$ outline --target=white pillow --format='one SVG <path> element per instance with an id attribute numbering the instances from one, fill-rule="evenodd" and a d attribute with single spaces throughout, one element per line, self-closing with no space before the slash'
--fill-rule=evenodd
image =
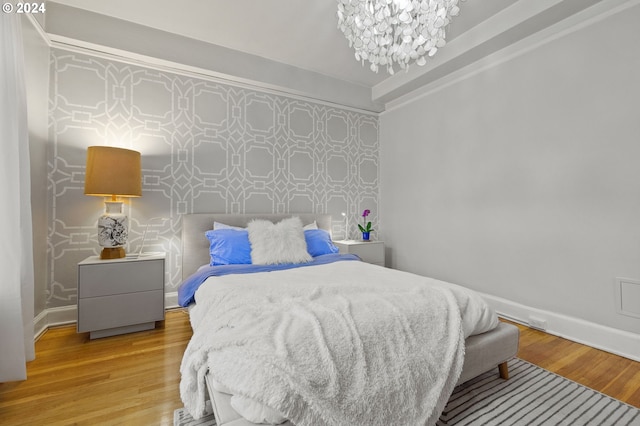
<path id="1" fill-rule="evenodd" d="M 303 263 L 311 261 L 312 257 L 308 254 L 302 223 L 299 217 L 291 217 L 283 220 L 276 224 L 266 220 L 254 220 L 249 223 L 247 227 L 249 239 L 251 246 L 251 258 L 253 264 L 270 264 Z"/>
<path id="2" fill-rule="evenodd" d="M 226 223 L 218 222 L 213 222 L 213 230 L 215 231 L 219 229 L 245 229 L 239 226 L 227 225 Z M 305 231 L 308 229 L 318 229 L 318 225 L 315 220 L 301 228 Z"/>
<path id="3" fill-rule="evenodd" d="M 241 230 L 245 228 L 229 225 L 223 223 L 217 222 L 214 221 L 213 230 L 228 229 Z"/>
<path id="4" fill-rule="evenodd" d="M 235 226 L 229 225 L 222 223 L 214 221 L 214 223 L 213 230 L 226 229 L 230 229 L 241 230 L 246 228 Z M 311 223 L 303 226 L 303 230 L 311 230 L 318 229 L 317 223 L 318 222 L 314 221 Z"/>
<path id="5" fill-rule="evenodd" d="M 318 229 L 318 227 L 316 221 L 311 222 L 313 223 L 308 224 L 303 227 L 303 230 L 313 230 Z"/>

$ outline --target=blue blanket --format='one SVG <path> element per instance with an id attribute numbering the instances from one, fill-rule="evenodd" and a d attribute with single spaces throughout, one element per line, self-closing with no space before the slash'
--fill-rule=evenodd
<path id="1" fill-rule="evenodd" d="M 351 254 L 327 254 L 314 257 L 312 261 L 307 263 L 291 264 L 260 265 L 248 264 L 239 264 L 215 266 L 208 266 L 200 269 L 183 281 L 178 290 L 178 304 L 184 308 L 195 301 L 194 296 L 196 291 L 203 282 L 208 278 L 214 276 L 221 276 L 231 274 L 242 274 L 262 272 L 269 272 L 332 263 L 337 261 L 352 260 L 361 260 L 358 256 Z"/>

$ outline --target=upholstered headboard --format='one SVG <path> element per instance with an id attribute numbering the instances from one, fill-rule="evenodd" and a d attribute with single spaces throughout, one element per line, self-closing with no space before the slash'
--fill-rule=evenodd
<path id="1" fill-rule="evenodd" d="M 331 234 L 331 215 L 321 214 L 228 214 L 200 213 L 198 214 L 189 214 L 183 216 L 182 232 L 182 278 L 184 279 L 193 273 L 201 266 L 209 263 L 210 259 L 209 252 L 209 241 L 205 236 L 205 232 L 212 229 L 214 221 L 234 226 L 245 227 L 252 219 L 264 219 L 276 222 L 288 217 L 295 216 L 300 217 L 304 225 L 309 224 L 316 220 L 318 228 L 328 230 Z"/>

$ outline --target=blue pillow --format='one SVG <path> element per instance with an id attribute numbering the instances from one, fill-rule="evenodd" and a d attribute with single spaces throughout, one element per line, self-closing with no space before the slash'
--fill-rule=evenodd
<path id="1" fill-rule="evenodd" d="M 330 235 L 326 230 L 319 229 L 304 230 L 305 239 L 307 244 L 307 252 L 313 257 L 327 254 L 338 253 L 339 249 L 332 243 Z"/>
<path id="2" fill-rule="evenodd" d="M 205 234 L 210 243 L 210 266 L 234 264 L 251 264 L 251 247 L 247 230 L 223 229 L 207 231 Z"/>

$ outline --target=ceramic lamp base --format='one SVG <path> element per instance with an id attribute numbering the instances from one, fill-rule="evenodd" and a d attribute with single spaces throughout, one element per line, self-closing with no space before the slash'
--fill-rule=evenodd
<path id="1" fill-rule="evenodd" d="M 125 257 L 125 252 L 124 247 L 127 243 L 128 231 L 128 218 L 123 212 L 123 203 L 120 201 L 105 201 L 106 212 L 98 218 L 98 243 L 103 249 L 100 255 L 101 259 L 115 259 Z"/>
<path id="2" fill-rule="evenodd" d="M 123 247 L 116 247 L 114 248 L 106 247 L 104 248 L 103 248 L 100 254 L 100 259 L 115 259 L 124 258 L 126 255 L 125 251 Z"/>

